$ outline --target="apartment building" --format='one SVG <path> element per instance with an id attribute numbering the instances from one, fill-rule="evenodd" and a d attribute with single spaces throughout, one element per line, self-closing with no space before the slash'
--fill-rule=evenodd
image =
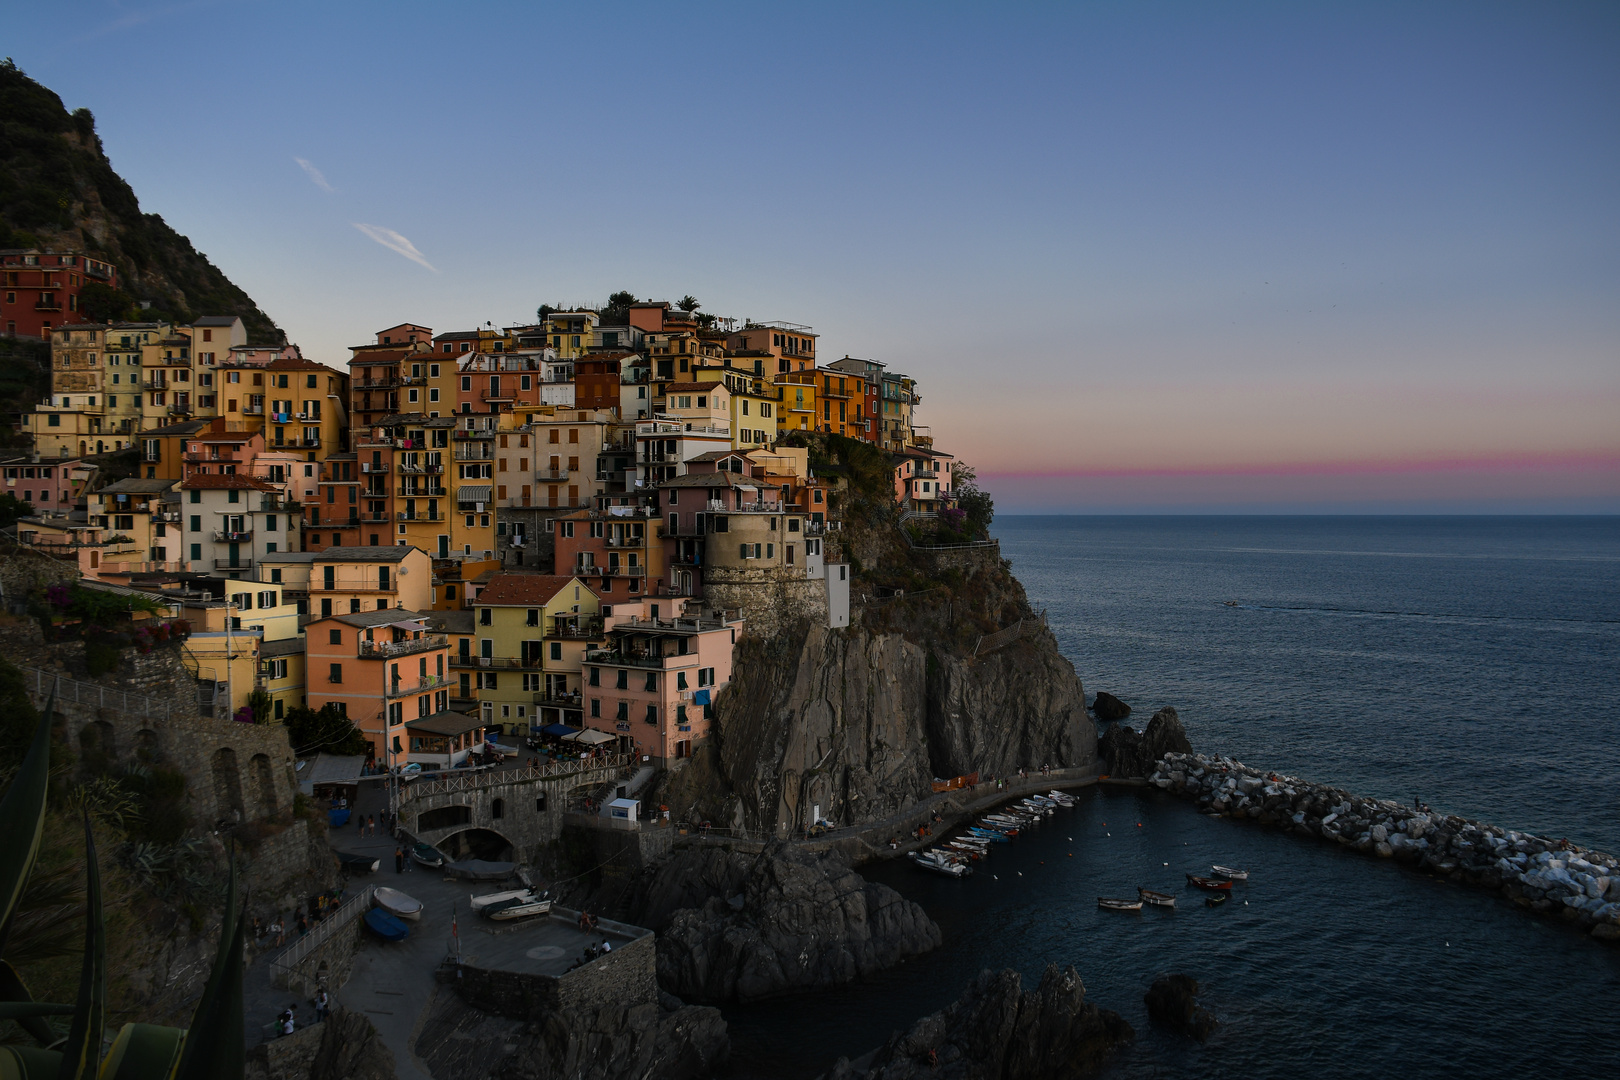
<path id="1" fill-rule="evenodd" d="M 199 473 L 180 482 L 179 512 L 184 518 L 185 569 L 231 578 L 251 580 L 256 557 L 299 548 L 298 504 L 288 497 L 288 484 L 257 476 L 237 474 Z"/>
<path id="2" fill-rule="evenodd" d="M 323 549 L 312 559 L 308 588 L 311 616 L 325 618 L 337 614 L 401 609 L 428 611 L 432 601 L 432 563 L 428 555 L 414 546 L 352 546 Z"/>
<path id="3" fill-rule="evenodd" d="M 61 251 L 36 248 L 0 249 L 0 328 L 6 336 L 49 339 L 55 329 L 66 323 L 76 323 L 83 289 L 94 282 L 115 289 L 119 287 L 119 275 L 113 265 L 76 250 Z"/>
<path id="4" fill-rule="evenodd" d="M 603 640 L 598 597 L 583 581 L 574 576 L 504 573 L 495 575 L 479 592 L 473 604 L 474 632 L 452 662 L 476 689 L 483 725 L 524 734 L 546 722 L 567 722 L 565 714 L 577 719 L 582 707 L 579 694 L 581 663 L 585 649 Z M 553 718 L 544 722 L 542 710 L 550 710 Z"/>
<path id="5" fill-rule="evenodd" d="M 39 513 L 65 513 L 77 504 L 87 483 L 96 471 L 96 467 L 86 463 L 76 456 L 46 457 L 35 452 L 0 457 L 0 473 L 4 479 L 4 493 L 30 504 Z"/>
<path id="6" fill-rule="evenodd" d="M 104 550 L 98 576 L 185 570 L 183 525 L 180 509 L 179 480 L 129 478 L 110 484 L 86 496 L 88 521 L 105 530 L 105 535 L 126 538 L 115 552 Z"/>

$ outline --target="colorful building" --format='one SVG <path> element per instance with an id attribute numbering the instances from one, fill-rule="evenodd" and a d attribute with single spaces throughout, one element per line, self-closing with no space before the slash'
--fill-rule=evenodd
<path id="1" fill-rule="evenodd" d="M 61 251 L 28 248 L 0 250 L 0 329 L 6 336 L 48 339 L 54 330 L 66 323 L 77 323 L 82 291 L 87 285 L 100 284 L 116 290 L 119 286 L 119 275 L 113 265 L 75 250 Z"/>

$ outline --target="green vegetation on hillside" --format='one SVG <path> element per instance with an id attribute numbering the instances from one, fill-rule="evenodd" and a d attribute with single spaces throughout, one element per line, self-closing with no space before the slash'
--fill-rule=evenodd
<path id="1" fill-rule="evenodd" d="M 122 289 L 92 289 L 86 316 L 113 320 L 132 317 L 188 322 L 199 315 L 236 315 L 242 318 L 252 342 L 279 343 L 284 335 L 253 301 L 158 215 L 142 213 L 135 194 L 106 158 L 91 111 L 83 107 L 70 114 L 56 94 L 28 77 L 8 58 L 0 64 L 0 248 L 39 247 L 79 248 L 118 267 Z M 0 380 L 8 379 L 11 363 L 0 364 Z"/>

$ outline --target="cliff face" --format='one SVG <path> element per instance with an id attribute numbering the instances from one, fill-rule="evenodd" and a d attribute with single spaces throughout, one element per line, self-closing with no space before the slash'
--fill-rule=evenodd
<path id="1" fill-rule="evenodd" d="M 949 597 L 913 604 L 911 632 L 862 626 L 839 631 L 804 626 L 770 639 L 746 639 L 739 643 L 735 678 L 718 705 L 717 771 L 723 790 L 671 790 L 671 808 L 683 812 L 696 803 L 699 816 L 758 834 L 786 836 L 811 823 L 817 806 L 822 817 L 841 825 L 881 820 L 930 795 L 930 780 L 977 771 L 1002 775 L 1023 767 L 1087 765 L 1096 759 L 1096 731 L 1085 711 L 1081 684 L 1044 625 L 1007 646 L 976 658 L 953 636 L 929 628 L 939 620 L 960 614 Z"/>

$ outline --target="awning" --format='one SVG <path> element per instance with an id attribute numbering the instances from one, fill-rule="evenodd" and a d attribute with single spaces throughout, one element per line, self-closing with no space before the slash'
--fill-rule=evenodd
<path id="1" fill-rule="evenodd" d="M 491 486 L 485 485 L 463 485 L 457 491 L 457 501 L 462 504 L 479 503 L 490 503 Z"/>
<path id="2" fill-rule="evenodd" d="M 402 629 L 408 631 L 421 631 L 427 629 L 427 624 L 425 619 L 417 619 L 415 620 L 403 620 L 386 624 L 387 626 Z"/>
<path id="3" fill-rule="evenodd" d="M 407 721 L 405 727 L 413 734 L 429 734 L 449 737 L 465 733 L 483 727 L 483 722 L 479 719 L 457 712 L 445 711 L 415 720 Z"/>
<path id="4" fill-rule="evenodd" d="M 580 729 L 575 728 L 560 724 L 550 724 L 539 729 L 542 734 L 557 736 L 570 736 L 578 733 Z"/>
<path id="5" fill-rule="evenodd" d="M 597 745 L 615 741 L 616 737 L 612 735 L 592 729 L 585 729 L 574 735 L 564 737 L 563 741 L 573 741 L 585 745 Z"/>

